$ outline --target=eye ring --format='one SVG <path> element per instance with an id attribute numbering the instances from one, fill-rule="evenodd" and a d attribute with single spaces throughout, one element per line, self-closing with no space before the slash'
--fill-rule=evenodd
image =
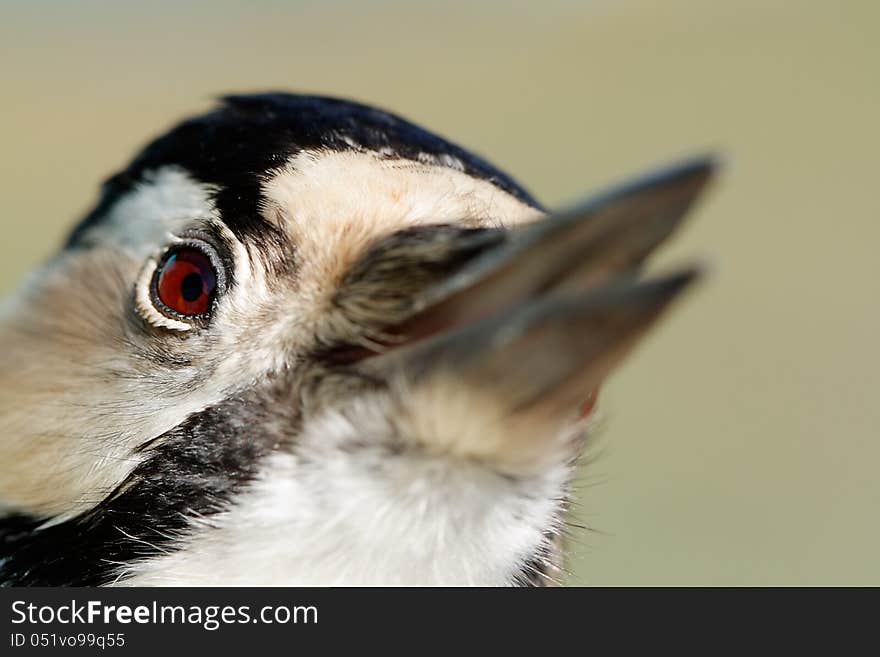
<path id="1" fill-rule="evenodd" d="M 187 238 L 176 242 L 165 251 L 154 270 L 149 288 L 150 301 L 155 309 L 165 317 L 193 325 L 205 325 L 215 309 L 217 301 L 226 290 L 226 273 L 222 260 L 214 247 L 201 239 Z"/>

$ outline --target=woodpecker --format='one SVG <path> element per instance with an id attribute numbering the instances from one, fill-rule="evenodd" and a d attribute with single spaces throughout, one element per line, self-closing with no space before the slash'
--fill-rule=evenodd
<path id="1" fill-rule="evenodd" d="M 591 409 L 600 385 L 665 309 L 699 274 L 695 267 L 649 278 L 640 272 L 646 259 L 678 226 L 715 172 L 713 157 L 698 157 L 655 171 L 561 212 L 547 212 L 523 186 L 481 158 L 391 113 L 342 99 L 272 92 L 226 97 L 208 113 L 188 119 L 147 145 L 124 170 L 107 180 L 93 209 L 74 227 L 62 249 L 29 277 L 0 310 L 0 583 L 16 585 L 550 585 L 564 579 L 563 541 L 572 475 L 593 423 Z"/>

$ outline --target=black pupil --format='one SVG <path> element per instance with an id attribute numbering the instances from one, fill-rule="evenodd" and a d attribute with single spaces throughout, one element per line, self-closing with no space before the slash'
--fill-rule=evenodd
<path id="1" fill-rule="evenodd" d="M 181 284 L 181 292 L 184 299 L 188 302 L 193 302 L 199 299 L 203 292 L 203 281 L 202 277 L 199 273 L 193 272 L 186 275 Z"/>

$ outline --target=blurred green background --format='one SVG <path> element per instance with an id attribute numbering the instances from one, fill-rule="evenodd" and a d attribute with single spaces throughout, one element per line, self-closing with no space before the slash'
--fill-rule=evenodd
<path id="1" fill-rule="evenodd" d="M 716 149 L 728 157 L 724 177 L 662 260 L 666 265 L 699 255 L 712 265 L 712 275 L 642 346 L 602 393 L 607 422 L 594 447 L 595 462 L 582 470 L 575 521 L 591 529 L 572 529 L 571 584 L 880 584 L 880 383 L 880 314 L 877 255 L 880 244 L 880 2 L 701 1 L 385 2 L 64 2 L 0 0 L 2 239 L 0 250 L 0 294 L 8 293 L 28 270 L 55 251 L 66 230 L 94 198 L 99 180 L 121 166 L 140 144 L 187 113 L 201 110 L 220 92 L 279 88 L 350 96 L 394 110 L 488 156 L 552 206 L 652 165 L 695 151 Z"/>

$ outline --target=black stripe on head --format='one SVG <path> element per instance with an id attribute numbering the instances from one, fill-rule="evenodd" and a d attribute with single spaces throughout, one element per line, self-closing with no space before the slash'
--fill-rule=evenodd
<path id="1" fill-rule="evenodd" d="M 276 381 L 270 391 L 232 399 L 194 415 L 182 424 L 143 448 L 146 458 L 116 490 L 95 507 L 75 518 L 40 530 L 40 520 L 22 516 L 0 517 L 0 585 L 27 586 L 95 586 L 113 582 L 122 567 L 173 549 L 174 539 L 187 531 L 189 518 L 209 516 L 227 507 L 236 494 L 253 479 L 262 458 L 297 433 L 300 420 L 295 404 L 289 397 L 290 386 Z"/>
<path id="2" fill-rule="evenodd" d="M 87 229 L 99 223 L 114 204 L 144 178 L 146 172 L 166 166 L 180 166 L 198 181 L 216 186 L 215 202 L 223 220 L 238 238 L 248 236 L 258 239 L 264 236 L 269 225 L 260 218 L 260 185 L 269 173 L 282 167 L 298 152 L 309 149 L 344 151 L 360 148 L 383 153 L 388 157 L 419 161 L 426 156 L 436 159 L 436 164 L 444 164 L 444 156 L 460 160 L 466 174 L 488 181 L 533 207 L 540 207 L 530 194 L 510 177 L 482 159 L 430 132 L 388 112 L 342 99 L 281 93 L 226 96 L 219 107 L 208 113 L 185 121 L 148 145 L 125 170 L 109 179 L 104 185 L 99 203 L 72 232 L 67 246 L 79 245 Z"/>

